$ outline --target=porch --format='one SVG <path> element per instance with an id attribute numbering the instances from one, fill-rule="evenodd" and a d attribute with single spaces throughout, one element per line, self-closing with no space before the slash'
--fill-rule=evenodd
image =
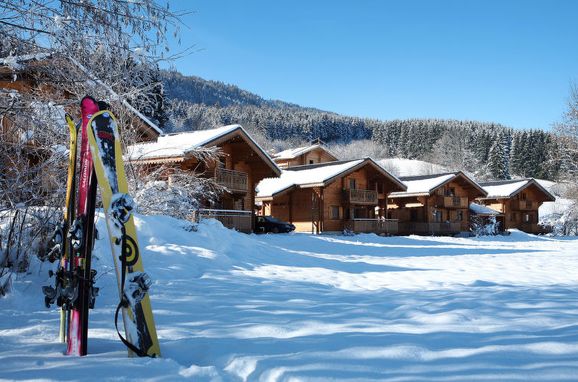
<path id="1" fill-rule="evenodd" d="M 248 174 L 244 172 L 233 170 L 226 169 L 217 167 L 215 170 L 215 179 L 218 184 L 224 186 L 230 191 L 236 193 L 247 193 L 249 188 L 248 185 Z"/>
<path id="2" fill-rule="evenodd" d="M 388 235 L 394 235 L 398 234 L 398 219 L 373 219 L 355 218 L 350 220 L 346 221 L 345 227 L 355 233 L 372 233 Z"/>
<path id="3" fill-rule="evenodd" d="M 463 209 L 468 208 L 469 205 L 467 197 L 447 196 L 438 196 L 435 201 L 436 205 L 440 208 L 459 208 Z"/>
<path id="4" fill-rule="evenodd" d="M 431 223 L 417 222 L 404 222 L 399 224 L 399 232 L 404 235 L 409 235 L 413 234 L 420 235 L 451 235 L 456 234 L 462 231 L 461 227 L 461 223 L 457 222 L 435 222 Z"/>
<path id="5" fill-rule="evenodd" d="M 227 228 L 246 233 L 251 233 L 253 228 L 253 214 L 251 211 L 237 210 L 207 209 L 199 209 L 197 219 L 195 220 L 199 221 L 203 219 L 215 219 L 219 221 Z"/>
<path id="6" fill-rule="evenodd" d="M 348 189 L 344 191 L 344 198 L 346 202 L 350 204 L 363 205 L 378 205 L 378 194 L 375 190 L 352 189 Z"/>

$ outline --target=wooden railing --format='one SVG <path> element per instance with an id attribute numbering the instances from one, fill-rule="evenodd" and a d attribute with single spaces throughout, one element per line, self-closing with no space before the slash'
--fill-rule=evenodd
<path id="1" fill-rule="evenodd" d="M 221 185 L 225 187 L 229 190 L 233 192 L 240 192 L 244 193 L 248 192 L 248 175 L 247 173 L 234 170 L 230 170 L 221 168 L 216 168 L 215 173 L 216 182 Z"/>
<path id="2" fill-rule="evenodd" d="M 430 235 L 446 235 L 459 233 L 461 230 L 461 223 L 457 222 L 447 223 L 434 223 L 412 222 L 404 222 L 399 224 L 399 229 L 400 233 L 405 234 Z"/>
<path id="3" fill-rule="evenodd" d="M 198 215 L 197 221 L 213 218 L 221 222 L 225 227 L 242 232 L 248 233 L 252 232 L 252 225 L 253 215 L 251 211 L 237 210 L 202 209 L 200 209 Z"/>
<path id="4" fill-rule="evenodd" d="M 348 220 L 347 225 L 351 231 L 358 233 L 374 233 L 379 234 L 394 235 L 398 233 L 398 219 L 353 219 L 349 221 Z"/>
<path id="5" fill-rule="evenodd" d="M 378 196 L 376 191 L 372 190 L 352 189 L 347 189 L 346 192 L 347 201 L 352 204 L 378 205 Z"/>
<path id="6" fill-rule="evenodd" d="M 468 201 L 467 197 L 447 196 L 438 196 L 436 203 L 439 207 L 448 208 L 468 208 Z"/>
<path id="7" fill-rule="evenodd" d="M 514 200 L 511 205 L 513 210 L 527 211 L 528 210 L 537 210 L 538 208 L 538 203 L 527 200 Z"/>

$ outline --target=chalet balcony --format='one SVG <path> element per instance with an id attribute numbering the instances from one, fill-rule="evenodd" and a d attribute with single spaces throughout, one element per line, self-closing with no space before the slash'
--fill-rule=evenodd
<path id="1" fill-rule="evenodd" d="M 538 203 L 527 200 L 513 200 L 511 204 L 511 208 L 514 210 L 522 211 L 537 210 L 538 208 Z"/>
<path id="2" fill-rule="evenodd" d="M 241 232 L 248 233 L 252 233 L 252 227 L 253 215 L 251 211 L 237 210 L 204 209 L 200 209 L 198 213 L 197 221 L 205 219 L 215 219 L 221 222 L 226 228 L 233 229 Z"/>
<path id="3" fill-rule="evenodd" d="M 215 178 L 217 183 L 225 187 L 230 191 L 234 193 L 247 193 L 249 188 L 248 185 L 248 174 L 244 172 L 220 168 L 216 168 L 215 173 Z"/>
<path id="4" fill-rule="evenodd" d="M 345 191 L 345 198 L 347 202 L 351 204 L 364 205 L 378 205 L 378 195 L 376 191 L 372 190 L 349 189 Z"/>
<path id="5" fill-rule="evenodd" d="M 398 219 L 353 219 L 348 221 L 346 225 L 347 225 L 350 230 L 356 233 L 372 233 L 388 235 L 396 235 L 398 232 Z"/>
<path id="6" fill-rule="evenodd" d="M 464 209 L 468 208 L 468 197 L 446 196 L 438 196 L 436 200 L 436 205 L 441 208 L 460 208 Z"/>
<path id="7" fill-rule="evenodd" d="M 448 223 L 444 222 L 435 223 L 413 222 L 404 222 L 399 224 L 399 229 L 400 233 L 407 235 L 415 234 L 418 235 L 451 235 L 456 234 L 462 231 L 461 223 L 457 222 L 452 222 Z"/>

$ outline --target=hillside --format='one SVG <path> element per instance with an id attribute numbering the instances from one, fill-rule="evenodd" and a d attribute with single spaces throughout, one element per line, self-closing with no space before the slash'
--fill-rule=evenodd
<path id="1" fill-rule="evenodd" d="M 381 146 L 386 157 L 396 157 L 429 161 L 447 168 L 460 169 L 475 173 L 478 177 L 503 179 L 512 176 L 534 177 L 546 179 L 557 179 L 562 165 L 554 135 L 540 130 L 524 130 L 514 129 L 495 123 L 487 122 L 429 119 L 416 119 L 384 121 L 339 115 L 335 113 L 278 101 L 270 101 L 232 85 L 191 76 L 184 76 L 178 73 L 163 71 L 162 76 L 167 107 L 168 123 L 164 126 L 167 132 L 207 129 L 229 124 L 240 123 L 252 133 L 266 146 L 277 141 L 277 147 L 286 148 L 292 145 L 295 140 L 310 141 L 318 138 L 330 144 L 347 144 L 353 141 L 369 139 Z"/>

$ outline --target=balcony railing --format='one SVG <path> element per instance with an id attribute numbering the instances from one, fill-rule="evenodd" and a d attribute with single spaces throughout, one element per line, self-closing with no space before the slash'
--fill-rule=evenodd
<path id="1" fill-rule="evenodd" d="M 460 233 L 462 229 L 461 224 L 462 223 L 456 222 L 447 223 L 443 222 L 437 223 L 411 222 L 404 222 L 399 224 L 399 229 L 400 233 L 405 234 L 430 235 L 448 235 Z"/>
<path id="2" fill-rule="evenodd" d="M 200 209 L 196 220 L 199 221 L 203 219 L 208 219 L 212 218 L 221 222 L 225 227 L 242 232 L 248 233 L 252 232 L 252 225 L 253 215 L 251 211 L 237 210 L 202 209 Z"/>
<path id="3" fill-rule="evenodd" d="M 378 205 L 378 195 L 376 191 L 372 190 L 352 189 L 348 189 L 350 190 L 346 190 L 346 198 L 348 202 L 352 204 L 373 205 Z"/>
<path id="4" fill-rule="evenodd" d="M 466 197 L 448 196 L 438 196 L 436 203 L 438 207 L 447 208 L 468 208 L 468 200 Z"/>
<path id="5" fill-rule="evenodd" d="M 513 210 L 527 211 L 528 210 L 537 210 L 538 208 L 538 203 L 527 200 L 514 200 L 511 205 Z"/>
<path id="6" fill-rule="evenodd" d="M 247 173 L 234 170 L 230 170 L 221 168 L 216 168 L 215 173 L 216 182 L 220 185 L 225 187 L 232 192 L 237 192 L 244 193 L 248 192 L 248 175 Z"/>
<path id="7" fill-rule="evenodd" d="M 347 222 L 347 226 L 354 232 L 359 233 L 374 233 L 379 234 L 394 235 L 398 233 L 398 219 L 353 219 Z"/>

